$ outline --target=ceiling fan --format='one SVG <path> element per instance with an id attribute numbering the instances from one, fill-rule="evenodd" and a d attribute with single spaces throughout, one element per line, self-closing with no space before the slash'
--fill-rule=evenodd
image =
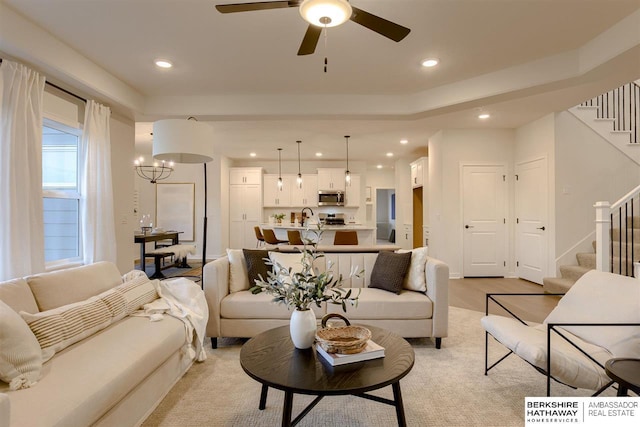
<path id="1" fill-rule="evenodd" d="M 352 6 L 347 0 L 285 0 L 283 1 L 271 1 L 218 5 L 214 6 L 220 13 L 228 13 L 298 7 L 301 15 L 309 25 L 298 51 L 298 55 L 308 55 L 314 53 L 323 28 L 337 26 L 349 20 L 353 21 L 394 41 L 399 42 L 409 34 L 410 29 Z"/>

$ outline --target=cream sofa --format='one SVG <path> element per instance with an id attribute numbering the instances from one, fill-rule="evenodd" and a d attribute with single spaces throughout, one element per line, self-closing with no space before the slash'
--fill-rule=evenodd
<path id="1" fill-rule="evenodd" d="M 322 247 L 325 257 L 321 258 L 320 270 L 326 270 L 326 263 L 330 260 L 334 263 L 332 270 L 334 274 L 341 273 L 346 279 L 342 286 L 361 289 L 357 308 L 347 305 L 347 312 L 343 313 L 339 305 L 323 304 L 321 308 L 313 307 L 318 320 L 326 313 L 336 312 L 342 313 L 354 323 L 367 324 L 384 328 L 404 337 L 435 337 L 436 347 L 440 348 L 442 338 L 448 335 L 448 290 L 449 268 L 444 262 L 424 256 L 423 274 L 426 279 L 426 292 L 404 290 L 398 294 L 375 288 L 369 288 L 372 270 L 378 255 L 374 247 L 351 247 L 352 252 L 346 252 L 344 247 Z M 253 294 L 248 290 L 230 292 L 230 262 L 227 256 L 208 263 L 204 268 L 203 284 L 209 310 L 209 319 L 206 332 L 211 339 L 213 348 L 217 347 L 217 337 L 250 337 L 272 328 L 288 324 L 291 314 L 285 305 L 271 303 L 272 296 L 265 293 Z M 350 270 L 356 266 L 360 270 L 365 269 L 361 278 L 349 277 Z M 281 250 L 291 249 L 282 246 Z"/>
<path id="2" fill-rule="evenodd" d="M 186 339 L 185 326 L 180 320 L 166 315 L 162 321 L 151 322 L 147 317 L 126 316 L 107 327 L 58 352 L 44 364 L 39 381 L 29 388 L 11 391 L 8 384 L 0 382 L 0 427 L 77 426 L 133 426 L 141 423 L 192 364 L 192 358 L 183 351 Z M 101 262 L 95 264 L 17 279 L 0 283 L 0 300 L 14 310 L 35 313 L 81 301 L 105 292 L 124 282 L 115 264 Z"/>

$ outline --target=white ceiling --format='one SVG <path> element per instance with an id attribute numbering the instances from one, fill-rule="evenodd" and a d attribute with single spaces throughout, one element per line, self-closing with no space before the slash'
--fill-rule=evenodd
<path id="1" fill-rule="evenodd" d="M 138 102 L 107 88 L 106 84 L 86 78 L 59 76 L 56 68 L 27 57 L 14 42 L 0 45 L 8 54 L 34 62 L 63 82 L 100 98 L 137 121 L 136 140 L 140 151 L 149 151 L 151 122 L 160 118 L 193 116 L 211 121 L 216 133 L 216 150 L 232 159 L 247 158 L 250 151 L 265 159 L 277 158 L 276 147 L 285 147 L 284 158 L 295 158 L 296 140 L 303 140 L 303 158 L 311 159 L 317 150 L 325 153 L 324 158 L 344 158 L 344 135 L 350 134 L 350 156 L 374 163 L 389 161 L 384 154 L 390 151 L 403 158 L 422 154 L 430 135 L 439 129 L 485 127 L 514 128 L 553 111 L 562 110 L 617 84 L 640 78 L 640 59 L 632 28 L 630 48 L 605 54 L 597 38 L 611 40 L 623 33 L 610 31 L 626 17 L 639 14 L 640 0 L 352 0 L 353 5 L 412 29 L 410 35 L 398 44 L 352 22 L 328 30 L 325 49 L 323 36 L 314 55 L 299 57 L 296 53 L 307 26 L 295 8 L 228 14 L 218 14 L 213 5 L 244 1 L 180 0 L 1 0 L 5 5 L 47 31 L 116 78 L 120 84 L 143 101 Z M 171 70 L 159 70 L 152 64 L 156 58 L 168 58 L 175 64 Z M 420 68 L 421 59 L 437 56 L 442 64 L 432 69 Z M 476 117 L 479 111 L 489 111 L 493 118 L 481 124 Z M 328 73 L 322 72 L 325 55 L 329 61 Z M 404 147 L 398 143 L 403 137 L 411 142 Z"/>

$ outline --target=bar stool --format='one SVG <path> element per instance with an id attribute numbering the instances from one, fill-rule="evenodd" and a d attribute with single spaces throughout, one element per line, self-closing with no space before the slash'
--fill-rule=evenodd
<path id="1" fill-rule="evenodd" d="M 269 244 L 273 244 L 275 245 L 284 243 L 288 243 L 288 241 L 286 240 L 281 240 L 276 237 L 274 232 L 273 229 L 263 229 L 262 232 L 264 237 L 264 241 Z"/>
<path id="2" fill-rule="evenodd" d="M 294 245 L 304 245 L 304 243 L 301 238 L 301 235 L 299 230 L 288 230 L 287 232 L 289 243 L 289 244 Z"/>
<path id="3" fill-rule="evenodd" d="M 264 237 L 261 231 L 259 226 L 255 226 L 254 229 L 254 230 L 256 237 L 257 240 L 256 247 L 259 247 L 260 245 L 264 245 L 265 241 Z"/>
<path id="4" fill-rule="evenodd" d="M 333 244 L 336 245 L 358 245 L 357 231 L 353 230 L 344 230 L 342 231 L 336 231 Z"/>

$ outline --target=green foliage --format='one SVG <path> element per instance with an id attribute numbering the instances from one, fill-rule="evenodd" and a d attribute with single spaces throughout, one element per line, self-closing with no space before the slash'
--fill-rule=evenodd
<path id="1" fill-rule="evenodd" d="M 307 310 L 314 304 L 319 307 L 324 302 L 341 305 L 344 312 L 347 308 L 346 302 L 356 307 L 360 292 L 354 296 L 352 290 L 342 288 L 343 279 L 341 274 L 336 278 L 331 270 L 333 264 L 329 261 L 325 272 L 320 272 L 314 266 L 314 262 L 318 259 L 324 257 L 323 253 L 316 251 L 316 242 L 320 242 L 323 231 L 320 224 L 317 228 L 306 231 L 314 234 L 316 238 L 304 238 L 304 247 L 300 249 L 302 269 L 299 273 L 283 267 L 278 263 L 273 263 L 265 257 L 266 262 L 274 268 L 268 273 L 268 277 L 261 280 L 256 280 L 255 285 L 249 290 L 255 294 L 266 292 L 273 296 L 273 302 L 282 303 L 299 310 Z M 355 268 L 350 273 L 350 277 L 359 277 L 364 271 L 356 272 Z"/>

